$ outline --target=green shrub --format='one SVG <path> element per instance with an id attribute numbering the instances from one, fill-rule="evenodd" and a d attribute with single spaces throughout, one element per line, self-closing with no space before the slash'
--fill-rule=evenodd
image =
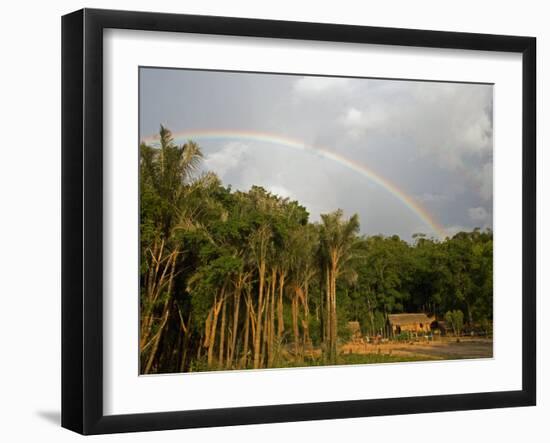
<path id="1" fill-rule="evenodd" d="M 464 323 L 464 316 L 461 310 L 454 310 L 452 311 L 448 311 L 445 315 L 445 320 L 452 329 L 455 336 L 459 336 L 462 331 Z"/>

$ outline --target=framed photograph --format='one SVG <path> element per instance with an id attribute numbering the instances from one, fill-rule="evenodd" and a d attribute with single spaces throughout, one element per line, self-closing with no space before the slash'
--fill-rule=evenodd
<path id="1" fill-rule="evenodd" d="M 236 18 L 84 9 L 62 17 L 62 426 L 83 434 L 92 434 L 522 406 L 536 404 L 536 213 L 536 95 L 535 38 Z"/>

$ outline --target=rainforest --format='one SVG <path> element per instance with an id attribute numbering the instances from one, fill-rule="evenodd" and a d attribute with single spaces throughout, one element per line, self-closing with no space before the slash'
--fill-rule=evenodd
<path id="1" fill-rule="evenodd" d="M 492 352 L 493 288 L 493 235 L 490 229 L 475 229 L 438 239 L 418 232 L 412 239 L 403 239 L 396 235 L 366 235 L 361 233 L 361 224 L 369 221 L 336 208 L 312 222 L 307 207 L 255 185 L 245 191 L 226 186 L 215 173 L 204 170 L 202 147 L 190 140 L 180 145 L 176 144 L 169 129 L 161 126 L 158 145 L 143 143 L 139 146 L 140 192 L 140 374 L 147 374 L 397 362 L 454 358 L 490 357 Z M 424 315 L 431 323 L 412 328 L 398 322 L 398 314 Z"/>

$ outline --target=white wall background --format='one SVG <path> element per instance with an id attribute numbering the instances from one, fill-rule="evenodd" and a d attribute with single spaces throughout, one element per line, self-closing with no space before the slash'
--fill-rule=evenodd
<path id="1" fill-rule="evenodd" d="M 47 2 L 15 1 L 3 3 L 0 45 L 0 125 L 2 145 L 0 165 L 0 439 L 8 442 L 31 441 L 72 441 L 84 438 L 59 427 L 60 397 L 60 15 L 82 7 L 127 9 L 309 21 L 537 36 L 538 41 L 538 147 L 541 155 L 547 122 L 550 118 L 550 94 L 541 80 L 550 74 L 550 31 L 545 3 L 529 0 L 518 2 L 464 0 L 450 3 L 430 0 L 373 2 L 356 2 L 344 0 L 323 3 L 292 0 L 262 1 L 232 0 L 207 0 L 175 3 L 165 0 L 57 1 Z M 450 442 L 543 440 L 550 433 L 547 422 L 550 411 L 550 385 L 544 378 L 550 367 L 549 354 L 543 344 L 550 342 L 550 327 L 539 328 L 539 407 L 401 416 L 149 433 L 95 437 L 94 441 L 162 442 L 188 440 L 236 442 L 273 442 L 307 440 L 330 442 L 345 439 L 360 441 L 425 441 L 427 435 Z M 543 172 L 550 173 L 549 155 L 539 156 L 539 274 L 543 274 L 550 250 L 550 235 L 540 229 L 549 219 L 550 204 L 541 197 L 549 194 L 549 180 L 542 178 Z M 549 305 L 543 298 L 550 286 L 547 272 L 539 281 L 539 320 L 544 318 Z"/>

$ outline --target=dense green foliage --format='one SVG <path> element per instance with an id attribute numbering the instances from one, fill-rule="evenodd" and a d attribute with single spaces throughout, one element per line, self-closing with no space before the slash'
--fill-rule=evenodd
<path id="1" fill-rule="evenodd" d="M 454 310 L 452 311 L 448 311 L 445 315 L 445 320 L 452 330 L 455 336 L 458 336 L 462 332 L 464 319 L 463 312 L 459 310 Z"/>
<path id="2" fill-rule="evenodd" d="M 443 241 L 417 236 L 411 244 L 395 236 L 360 236 L 358 216 L 345 217 L 341 210 L 322 215 L 320 223 L 311 223 L 305 207 L 255 186 L 245 193 L 225 187 L 213 173 L 198 174 L 202 153 L 194 142 L 177 147 L 167 129 L 160 128 L 160 147 L 140 145 L 140 239 L 141 243 L 140 294 L 140 361 L 142 373 L 157 373 L 239 368 L 279 367 L 332 362 L 346 362 L 354 357 L 339 356 L 338 345 L 350 338 L 347 321 L 358 320 L 364 334 L 384 334 L 388 314 L 402 312 L 427 312 L 443 320 L 448 311 L 464 313 L 467 325 L 488 328 L 492 320 L 492 232 L 462 232 Z"/>

